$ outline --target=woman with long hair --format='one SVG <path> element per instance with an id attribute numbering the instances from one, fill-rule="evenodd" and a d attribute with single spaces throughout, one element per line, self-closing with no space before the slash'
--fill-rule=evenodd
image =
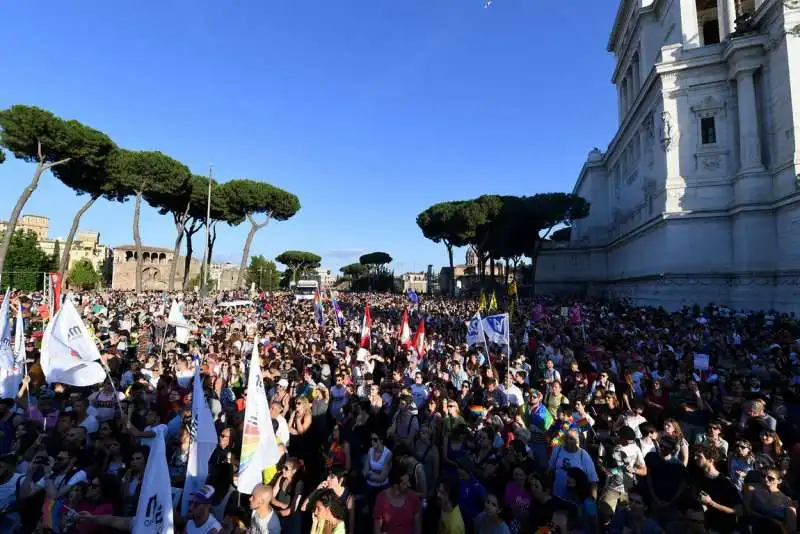
<path id="1" fill-rule="evenodd" d="M 303 471 L 303 462 L 296 458 L 290 457 L 285 462 L 280 473 L 274 483 L 274 490 L 271 505 L 279 517 L 282 534 L 300 534 L 302 526 L 302 517 L 299 509 L 303 491 L 303 483 L 301 479 Z"/>
<path id="2" fill-rule="evenodd" d="M 104 475 L 100 477 L 95 477 L 90 480 L 87 486 L 85 494 L 85 500 L 75 509 L 80 512 L 87 512 L 94 516 L 113 516 L 119 499 L 118 483 L 115 477 L 111 475 Z M 81 521 L 76 526 L 76 531 L 85 534 L 107 534 L 112 531 L 109 527 Z"/>
<path id="3" fill-rule="evenodd" d="M 736 443 L 728 458 L 728 473 L 731 480 L 740 492 L 742 492 L 747 474 L 755 468 L 755 456 L 749 441 L 740 438 Z"/>
<path id="4" fill-rule="evenodd" d="M 745 511 L 753 532 L 764 533 L 790 533 L 796 531 L 797 515 L 796 509 L 791 498 L 784 494 L 780 488 L 783 481 L 781 470 L 773 468 L 765 469 L 763 485 L 748 485 L 744 487 L 743 500 Z"/>
<path id="5" fill-rule="evenodd" d="M 374 528 L 375 533 L 392 534 L 422 534 L 422 506 L 419 498 L 411 489 L 411 483 L 410 476 L 399 466 L 395 466 L 389 475 L 389 487 L 377 496 L 373 510 Z"/>
<path id="6" fill-rule="evenodd" d="M 339 468 L 343 469 L 349 473 L 351 466 L 350 445 L 342 437 L 342 433 L 341 424 L 335 424 L 332 430 L 330 439 L 327 448 L 327 450 L 323 449 L 323 453 L 326 465 L 326 473 L 330 473 L 332 469 Z"/>
<path id="7" fill-rule="evenodd" d="M 497 496 L 489 493 L 484 502 L 484 509 L 475 519 L 473 528 L 474 534 L 511 534 L 509 527 L 502 518 L 500 514 L 501 509 L 500 502 Z"/>
<path id="8" fill-rule="evenodd" d="M 689 452 L 689 445 L 678 422 L 672 418 L 664 419 L 663 430 L 664 435 L 674 438 L 677 444 L 677 449 L 674 454 L 667 458 L 670 461 L 681 463 L 685 466 L 688 466 Z"/>

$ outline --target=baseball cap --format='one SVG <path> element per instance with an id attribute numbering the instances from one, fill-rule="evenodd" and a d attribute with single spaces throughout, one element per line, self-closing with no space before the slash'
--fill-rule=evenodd
<path id="1" fill-rule="evenodd" d="M 203 485 L 196 490 L 191 492 L 190 495 L 192 501 L 203 504 L 210 504 L 215 491 L 213 487 L 209 485 Z"/>
<path id="2" fill-rule="evenodd" d="M 288 388 L 289 386 L 288 380 L 284 378 L 282 378 L 278 381 L 277 385 L 284 388 Z"/>

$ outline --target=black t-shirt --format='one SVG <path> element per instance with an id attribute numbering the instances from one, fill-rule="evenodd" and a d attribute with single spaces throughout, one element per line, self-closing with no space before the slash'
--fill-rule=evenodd
<path id="1" fill-rule="evenodd" d="M 715 478 L 710 478 L 704 474 L 700 474 L 695 481 L 695 487 L 699 496 L 700 491 L 708 494 L 712 500 L 721 505 L 728 507 L 733 508 L 741 504 L 741 499 L 738 492 L 732 481 L 726 476 L 721 475 Z M 727 514 L 719 511 L 715 508 L 708 506 L 705 513 L 706 525 L 709 530 L 715 531 L 721 534 L 726 534 L 734 531 L 738 522 L 735 514 Z"/>
<path id="2" fill-rule="evenodd" d="M 669 462 L 665 460 L 656 454 L 648 454 L 645 460 L 648 471 L 648 477 L 651 481 L 654 495 L 657 499 L 664 501 L 670 501 L 675 498 L 677 493 L 681 487 L 686 485 L 689 476 L 687 468 L 681 463 Z"/>

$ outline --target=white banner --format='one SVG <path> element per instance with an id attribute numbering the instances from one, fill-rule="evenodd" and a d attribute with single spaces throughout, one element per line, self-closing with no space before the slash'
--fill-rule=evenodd
<path id="1" fill-rule="evenodd" d="M 484 318 L 482 322 L 486 337 L 490 343 L 495 343 L 499 345 L 510 345 L 510 331 L 509 314 L 507 313 L 501 314 L 491 315 Z"/>
<path id="2" fill-rule="evenodd" d="M 152 438 L 150 450 L 143 478 L 136 514 L 133 519 L 132 534 L 174 534 L 173 517 L 172 492 L 166 454 L 164 436 L 163 432 L 156 432 L 156 436 Z"/>
<path id="3" fill-rule="evenodd" d="M 208 463 L 213 452 L 217 445 L 218 438 L 214 424 L 213 417 L 205 397 L 199 371 L 199 362 L 195 362 L 194 380 L 193 381 L 191 441 L 181 508 L 181 514 L 184 518 L 187 514 L 191 492 L 204 485 L 208 474 Z"/>
<path id="4" fill-rule="evenodd" d="M 17 364 L 12 345 L 9 311 L 10 297 L 10 287 L 4 297 L 0 311 L 0 398 L 15 398 L 18 392 L 21 381 L 21 370 Z"/>
<path id="5" fill-rule="evenodd" d="M 480 312 L 476 312 L 470 321 L 468 325 L 466 339 L 467 345 L 471 347 L 478 344 L 485 344 L 486 342 L 483 325 Z"/>
<path id="6" fill-rule="evenodd" d="M 106 374 L 100 362 L 100 353 L 92 338 L 74 306 L 71 298 L 67 298 L 52 320 L 48 324 L 43 336 L 41 354 L 41 367 L 48 383 L 59 382 L 75 386 L 89 386 L 102 382 L 105 378 Z"/>
<path id="7" fill-rule="evenodd" d="M 167 324 L 176 327 L 176 339 L 178 343 L 185 344 L 188 342 L 189 331 L 188 324 L 177 301 L 173 300 L 169 314 Z"/>
<path id="8" fill-rule="evenodd" d="M 265 390 L 263 384 L 257 338 L 255 337 L 251 358 L 248 381 L 246 402 L 238 481 L 238 489 L 240 493 L 250 494 L 257 484 L 262 483 L 262 471 L 277 464 L 279 457 L 278 447 L 273 427 Z"/>

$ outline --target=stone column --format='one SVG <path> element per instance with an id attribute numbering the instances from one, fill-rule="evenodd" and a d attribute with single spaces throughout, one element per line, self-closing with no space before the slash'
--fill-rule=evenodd
<path id="1" fill-rule="evenodd" d="M 735 4 L 735 0 L 717 0 L 717 12 L 720 34 L 720 41 L 723 41 L 731 35 L 735 29 L 735 21 L 736 15 Z"/>
<path id="2" fill-rule="evenodd" d="M 682 41 L 685 48 L 695 48 L 700 46 L 700 36 L 697 11 L 696 6 L 696 0 L 680 0 L 680 6 L 681 28 L 683 38 Z"/>
<path id="3" fill-rule="evenodd" d="M 740 173 L 747 172 L 760 172 L 764 171 L 761 155 L 761 145 L 759 136 L 757 107 L 754 80 L 753 76 L 756 69 L 751 67 L 738 71 L 736 75 L 738 96 L 738 108 L 740 155 Z"/>

